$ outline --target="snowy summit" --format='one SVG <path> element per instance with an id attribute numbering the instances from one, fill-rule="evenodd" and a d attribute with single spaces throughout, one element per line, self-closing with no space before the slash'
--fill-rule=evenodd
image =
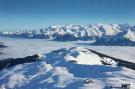
<path id="1" fill-rule="evenodd" d="M 51 89 L 92 89 L 103 89 L 108 88 L 111 86 L 117 87 L 121 87 L 121 84 L 128 83 L 132 84 L 131 85 L 131 89 L 135 89 L 135 86 L 133 86 L 135 81 L 134 82 L 135 74 L 134 76 L 135 71 L 124 67 L 121 67 L 117 66 L 117 62 L 115 60 L 108 58 L 103 58 L 101 57 L 97 54 L 93 52 L 88 49 L 80 47 L 74 47 L 70 48 L 66 48 L 58 50 L 53 51 L 49 53 L 42 55 L 42 60 L 34 63 L 30 63 L 22 64 L 0 71 L 0 83 L 1 89 Z M 104 65 L 104 63 L 100 61 L 104 61 L 109 65 Z"/>

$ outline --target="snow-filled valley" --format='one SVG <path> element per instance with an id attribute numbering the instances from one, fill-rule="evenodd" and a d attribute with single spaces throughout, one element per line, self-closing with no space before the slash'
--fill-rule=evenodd
<path id="1" fill-rule="evenodd" d="M 36 54 L 38 53 L 42 54 L 42 60 L 37 62 L 31 63 L 20 64 L 10 68 L 0 71 L 0 89 L 64 89 L 110 89 L 110 86 L 117 87 L 121 87 L 121 84 L 130 84 L 131 89 L 135 89 L 135 70 L 134 70 L 124 67 L 117 66 L 117 62 L 116 61 L 109 58 L 103 58 L 96 54 L 86 49 L 91 49 L 104 54 L 117 58 L 135 63 L 135 55 L 134 50 L 135 52 L 135 47 L 125 46 L 90 46 L 90 42 L 88 41 L 80 41 L 64 42 L 60 42 L 52 41 L 41 39 L 30 39 L 10 38 L 0 37 L 0 42 L 2 42 L 8 47 L 4 48 L 0 48 L 0 52 L 3 54 L 0 54 L 0 60 L 2 60 L 8 58 L 18 58 Z M 110 64 L 111 65 L 103 65 L 102 61 L 101 60 L 106 62 Z"/>

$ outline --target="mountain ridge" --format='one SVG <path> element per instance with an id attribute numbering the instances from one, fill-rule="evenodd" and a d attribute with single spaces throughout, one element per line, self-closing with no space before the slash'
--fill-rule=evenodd
<path id="1" fill-rule="evenodd" d="M 87 41 L 85 40 L 96 41 L 91 45 L 120 45 L 131 46 L 135 46 L 135 27 L 134 25 L 124 24 L 92 24 L 88 25 L 55 25 L 49 26 L 43 29 L 31 30 L 26 30 L 14 32 L 0 32 L 0 36 L 13 37 L 25 38 L 34 39 L 46 39 L 58 41 L 71 41 L 82 40 Z"/>

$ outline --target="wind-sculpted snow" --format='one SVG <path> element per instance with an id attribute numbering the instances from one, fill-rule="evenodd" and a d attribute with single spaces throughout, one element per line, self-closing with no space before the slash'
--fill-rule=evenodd
<path id="1" fill-rule="evenodd" d="M 95 45 L 123 45 L 134 46 L 135 44 L 135 26 L 130 25 L 126 24 L 96 24 L 92 24 L 90 25 L 55 25 L 47 27 L 42 29 L 32 30 L 27 30 L 15 32 L 1 32 L 0 35 L 3 36 L 10 37 L 14 37 L 34 39 L 46 39 L 58 41 L 68 41 L 85 40 L 89 40 L 94 41 L 96 42 L 92 44 Z"/>
<path id="2" fill-rule="evenodd" d="M 108 60 L 108 63 L 111 59 L 113 61 L 112 59 L 102 58 L 101 57 L 85 48 L 79 47 L 74 47 L 70 48 L 66 48 L 58 50 L 53 51 L 49 53 L 42 55 L 43 60 L 33 63 L 21 64 L 11 68 L 0 71 L 0 88 L 3 89 L 105 89 L 111 85 L 115 87 L 119 87 L 124 83 L 130 83 L 131 85 L 131 89 L 135 88 L 134 84 L 135 82 L 135 74 L 134 76 L 135 71 L 127 68 L 121 67 L 119 67 L 115 65 L 104 65 L 99 61 L 105 59 L 105 61 Z M 92 82 L 88 83 L 85 81 L 88 80 L 88 79 Z M 89 64 L 88 62 L 87 64 L 88 60 L 90 61 Z"/>

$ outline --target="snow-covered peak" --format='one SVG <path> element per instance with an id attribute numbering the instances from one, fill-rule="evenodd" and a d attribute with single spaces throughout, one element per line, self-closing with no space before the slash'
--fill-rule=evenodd
<path id="1" fill-rule="evenodd" d="M 0 89 L 92 89 L 110 89 L 110 85 L 112 85 L 115 87 L 121 87 L 122 82 L 123 83 L 130 83 L 131 85 L 131 89 L 134 89 L 135 87 L 134 85 L 135 71 L 127 68 L 112 66 L 99 65 L 99 60 L 101 59 L 93 57 L 95 55 L 99 55 L 85 48 L 76 47 L 78 48 L 72 47 L 74 48 L 66 48 L 50 52 L 51 53 L 44 54 L 43 60 L 34 63 L 30 63 L 22 64 L 0 71 Z M 104 58 L 107 63 L 113 63 L 112 59 Z M 71 57 L 78 61 L 76 63 L 74 60 L 66 61 Z M 89 61 L 87 60 L 91 61 L 89 63 L 85 63 Z M 71 55 L 67 57 L 66 58 L 67 55 Z"/>
<path id="2" fill-rule="evenodd" d="M 67 53 L 65 57 L 64 57 L 66 61 L 70 61 L 68 62 L 72 61 L 78 63 L 76 64 L 89 65 L 103 65 L 102 62 L 103 61 L 107 63 L 107 64 L 114 65 L 118 65 L 116 64 L 118 63 L 113 60 L 109 58 L 108 59 L 106 58 L 102 58 L 98 55 L 85 48 L 81 47 L 77 47 L 75 48 L 70 48 L 68 51 L 67 49 L 68 53 L 68 55 Z"/>
<path id="3" fill-rule="evenodd" d="M 101 42 L 111 41 L 112 43 L 121 45 L 125 44 L 125 41 L 123 41 L 123 44 L 121 40 L 123 39 L 127 41 L 126 45 L 135 45 L 135 43 L 133 42 L 131 42 L 135 40 L 135 27 L 128 24 L 98 24 L 80 25 L 73 25 L 67 24 L 69 25 L 53 25 L 45 28 L 33 30 L 27 30 L 15 32 L 2 32 L 1 31 L 0 36 L 17 37 L 26 38 L 47 39 L 61 41 L 67 41 L 84 40 L 89 40 L 93 41 L 94 40 L 95 42 L 100 40 L 104 40 Z M 124 39 L 125 37 L 129 39 Z M 121 42 L 118 41 L 120 40 Z M 99 41 L 98 43 L 100 43 Z M 106 44 L 105 42 L 104 44 Z"/>
<path id="4" fill-rule="evenodd" d="M 118 26 L 119 25 L 112 24 L 114 25 L 111 24 L 109 25 L 103 25 L 103 27 L 105 31 L 107 36 L 111 36 L 115 35 L 120 32 L 121 32 Z"/>
<path id="5" fill-rule="evenodd" d="M 131 40 L 131 41 L 135 41 L 135 31 L 131 31 L 131 29 L 129 29 L 127 33 L 127 34 L 124 35 L 124 37 Z"/>

